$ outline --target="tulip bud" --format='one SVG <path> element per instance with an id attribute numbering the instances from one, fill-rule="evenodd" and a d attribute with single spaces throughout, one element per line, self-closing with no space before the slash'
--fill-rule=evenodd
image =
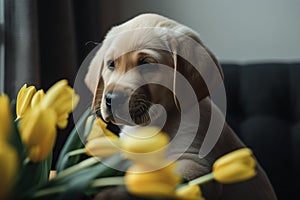
<path id="1" fill-rule="evenodd" d="M 150 165 L 160 165 L 164 162 L 166 154 L 166 148 L 169 142 L 169 137 L 165 133 L 161 132 L 158 128 L 154 127 L 144 127 L 139 129 L 130 135 L 126 135 L 121 141 L 121 146 L 125 157 L 134 161 Z"/>
<path id="2" fill-rule="evenodd" d="M 67 80 L 61 80 L 56 83 L 46 92 L 45 96 L 41 102 L 40 105 L 45 108 L 51 108 L 56 112 L 57 116 L 57 124 L 60 128 L 64 128 L 67 126 L 67 122 L 68 116 L 76 106 L 77 105 L 79 101 L 79 97 L 70 86 L 66 85 L 68 84 Z"/>
<path id="3" fill-rule="evenodd" d="M 233 183 L 249 179 L 256 175 L 256 172 L 255 167 L 256 163 L 252 155 L 252 151 L 251 150 L 247 148 L 243 148 L 232 152 L 223 156 L 216 161 L 213 166 L 213 173 L 214 177 L 218 182 L 227 184 L 229 183 Z"/>
<path id="4" fill-rule="evenodd" d="M 26 83 L 20 90 L 18 93 L 17 98 L 16 108 L 16 112 L 18 117 L 23 117 L 26 112 L 30 107 L 30 106 L 32 99 L 33 96 L 36 92 L 36 88 L 33 86 L 29 86 L 28 88 Z"/>
<path id="5" fill-rule="evenodd" d="M 42 103 L 43 106 L 46 107 L 53 107 L 53 105 L 63 94 L 64 96 L 63 92 L 65 92 L 65 88 L 69 85 L 66 84 L 68 84 L 67 80 L 63 80 L 56 82 L 46 93 L 45 97 Z M 59 104 L 55 106 L 59 106 L 61 104 Z"/>
<path id="6" fill-rule="evenodd" d="M 180 199 L 187 200 L 185 199 L 194 200 L 204 200 L 202 193 L 200 189 L 200 186 L 196 185 L 185 185 L 176 190 L 176 197 Z"/>
<path id="7" fill-rule="evenodd" d="M 49 135 L 55 134 L 57 133 L 53 133 L 53 129 L 56 129 L 56 114 L 53 109 L 48 109 L 42 108 L 39 106 L 29 111 L 23 118 L 20 123 L 20 133 L 22 140 L 27 147 L 31 147 L 40 144 L 43 139 L 49 137 Z"/>
<path id="8" fill-rule="evenodd" d="M 103 136 L 105 137 L 99 137 L 88 141 L 85 147 L 88 155 L 93 156 L 99 157 L 100 158 L 104 158 L 110 156 L 119 151 L 119 139 L 115 137 Z"/>
<path id="9" fill-rule="evenodd" d="M 106 136 L 111 137 L 116 137 L 114 138 L 118 139 L 118 136 L 117 136 L 105 127 L 107 127 L 107 125 L 101 118 L 97 117 L 94 121 L 90 132 L 88 136 L 87 141 L 91 140 L 98 137 L 102 137 Z M 92 118 L 92 116 L 88 118 L 86 123 L 86 127 L 90 125 Z"/>
<path id="10" fill-rule="evenodd" d="M 153 171 L 147 171 L 147 166 L 136 164 L 130 167 L 125 175 L 125 184 L 127 188 L 131 193 L 139 196 L 156 197 L 173 197 L 176 186 L 181 182 L 181 178 L 176 174 L 174 172 L 175 163 L 167 166 L 163 168 Z"/>

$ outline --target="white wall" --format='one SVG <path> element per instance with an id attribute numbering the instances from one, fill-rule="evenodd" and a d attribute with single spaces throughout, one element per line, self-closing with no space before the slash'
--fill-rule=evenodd
<path id="1" fill-rule="evenodd" d="M 300 0 L 122 0 L 120 7 L 120 16 L 122 20 L 126 20 L 140 13 L 147 12 L 155 12 L 172 18 L 194 29 L 199 33 L 202 40 L 216 55 L 220 61 L 267 61 L 281 60 L 288 61 L 300 60 Z"/>

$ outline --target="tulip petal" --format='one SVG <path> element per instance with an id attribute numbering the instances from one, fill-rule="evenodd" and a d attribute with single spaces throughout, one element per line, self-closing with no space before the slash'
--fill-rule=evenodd
<path id="1" fill-rule="evenodd" d="M 144 127 L 139 129 L 138 130 L 137 132 L 123 138 L 122 141 L 122 147 L 124 151 L 126 151 L 134 153 L 148 153 L 152 152 L 157 151 L 164 148 L 168 145 L 169 141 L 169 137 L 165 133 L 161 132 L 160 133 L 158 128 L 154 127 Z"/>
<path id="2" fill-rule="evenodd" d="M 52 134 L 52 129 L 56 128 L 55 127 L 56 121 L 56 114 L 53 109 L 46 109 L 39 107 L 37 107 L 25 115 L 22 120 L 20 126 L 20 131 L 22 140 L 27 147 L 38 145 L 45 137 L 50 137 L 47 135 Z"/>
<path id="3" fill-rule="evenodd" d="M 91 156 L 95 156 L 100 158 L 104 158 L 112 155 L 118 151 L 119 151 L 119 139 L 115 137 L 99 137 L 88 141 L 85 147 L 87 151 L 87 154 Z"/>
<path id="4" fill-rule="evenodd" d="M 160 182 L 149 183 L 141 180 L 133 183 L 134 182 L 126 184 L 128 190 L 133 194 L 138 196 L 151 197 L 173 197 L 174 191 L 174 187 L 171 186 L 167 184 Z"/>
<path id="5" fill-rule="evenodd" d="M 44 99 L 43 102 L 42 101 L 44 107 L 51 107 L 54 102 L 61 96 L 65 94 L 62 93 L 65 87 L 66 87 L 68 83 L 66 79 L 59 81 L 56 83 L 47 91 Z"/>
<path id="6" fill-rule="evenodd" d="M 2 95 L 1 93 L 0 98 L 0 134 L 0 141 L 2 136 L 2 138 L 7 138 L 9 134 L 9 131 L 11 127 L 12 120 L 12 116 L 10 110 L 10 103 L 9 99 L 7 95 Z"/>
<path id="7" fill-rule="evenodd" d="M 254 168 L 246 165 L 244 165 L 241 163 L 232 163 L 234 164 L 227 165 L 223 167 L 218 170 L 215 170 L 213 171 L 214 177 L 218 182 L 226 184 L 228 184 L 243 181 L 251 178 L 256 175 L 256 172 Z"/>
<path id="8" fill-rule="evenodd" d="M 105 137 L 103 136 L 113 137 L 117 139 L 119 139 L 119 137 L 106 128 L 107 126 L 107 124 L 100 118 L 98 117 L 95 119 L 90 132 L 88 136 L 87 141 L 91 140 L 98 137 Z M 92 116 L 87 119 L 86 126 L 87 126 L 91 123 L 92 117 Z"/>
<path id="9" fill-rule="evenodd" d="M 66 128 L 66 127 L 68 123 L 69 114 L 66 113 L 66 114 L 59 116 L 58 120 L 57 118 L 57 123 L 56 123 L 59 128 L 62 129 Z"/>
<path id="10" fill-rule="evenodd" d="M 79 97 L 70 86 L 66 85 L 69 83 L 65 80 L 61 80 L 55 84 L 47 91 L 45 96 L 41 102 L 41 106 L 45 108 L 52 108 L 56 113 L 58 118 L 57 124 L 60 128 L 64 128 L 67 126 L 67 122 L 68 116 L 77 105 L 79 101 Z"/>
<path id="11" fill-rule="evenodd" d="M 128 159 L 133 160 L 136 162 L 143 163 L 153 167 L 158 166 L 158 167 L 164 164 L 166 155 L 166 148 L 169 142 L 169 137 L 165 133 L 161 132 L 158 128 L 154 127 L 142 127 L 137 132 L 130 135 L 126 135 L 121 141 L 121 145 L 123 152 L 124 157 Z"/>
<path id="12" fill-rule="evenodd" d="M 49 133 L 44 137 L 40 143 L 30 148 L 29 151 L 28 157 L 31 161 L 36 163 L 46 159 L 50 153 L 53 149 L 55 143 L 56 137 L 56 128 L 54 127 L 50 127 L 48 131 Z"/>
<path id="13" fill-rule="evenodd" d="M 172 163 L 164 167 L 159 168 L 154 170 L 154 169 L 150 166 L 137 163 L 133 165 L 127 170 L 126 176 L 130 176 L 133 178 L 140 179 L 149 182 L 163 182 L 170 185 L 176 186 L 180 183 L 181 179 L 179 175 L 174 172 L 175 171 L 176 163 Z"/>
<path id="14" fill-rule="evenodd" d="M 8 196 L 13 186 L 17 171 L 18 161 L 17 152 L 10 145 L 5 142 L 0 140 L 0 147 L 1 145 L 0 152 L 0 175 L 1 179 L 0 184 L 0 199 L 9 199 Z"/>
<path id="15" fill-rule="evenodd" d="M 125 183 L 128 190 L 135 195 L 153 197 L 174 197 L 174 192 L 176 187 L 181 180 L 179 176 L 173 172 L 174 164 L 161 169 L 153 171 L 145 172 L 143 165 L 134 165 L 129 169 L 125 175 Z"/>
<path id="16" fill-rule="evenodd" d="M 17 115 L 18 117 L 22 117 L 26 112 L 30 106 L 32 98 L 36 91 L 36 88 L 33 86 L 29 86 L 28 89 L 26 83 L 20 90 L 17 97 L 16 110 Z"/>
<path id="17" fill-rule="evenodd" d="M 41 101 L 44 97 L 45 95 L 44 91 L 41 89 L 42 90 L 38 90 L 34 95 L 32 98 L 31 104 L 31 108 L 33 108 L 37 106 Z"/>
<path id="18" fill-rule="evenodd" d="M 220 168 L 228 164 L 231 164 L 233 162 L 243 160 L 246 162 L 249 162 L 249 158 L 253 157 L 252 156 L 252 151 L 248 148 L 241 148 L 243 149 L 236 150 L 225 155 L 218 159 L 213 165 L 213 170 L 218 170 L 218 168 Z"/>
<path id="19" fill-rule="evenodd" d="M 185 185 L 176 190 L 176 197 L 180 199 L 187 200 L 185 199 L 194 200 L 204 200 L 203 196 L 202 198 L 202 193 L 199 185 Z"/>

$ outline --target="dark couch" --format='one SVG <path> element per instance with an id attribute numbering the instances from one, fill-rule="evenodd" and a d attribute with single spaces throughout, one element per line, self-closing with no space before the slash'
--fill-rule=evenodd
<path id="1" fill-rule="evenodd" d="M 285 63 L 278 64 L 272 63 L 267 63 L 263 64 L 250 64 L 244 65 L 222 64 L 225 78 L 225 85 L 227 97 L 227 121 L 248 147 L 252 149 L 257 158 L 267 173 L 274 187 L 279 199 L 295 199 L 291 196 L 299 196 L 297 191 L 299 183 L 300 173 L 300 75 L 300 63 L 295 63 L 291 64 Z"/>

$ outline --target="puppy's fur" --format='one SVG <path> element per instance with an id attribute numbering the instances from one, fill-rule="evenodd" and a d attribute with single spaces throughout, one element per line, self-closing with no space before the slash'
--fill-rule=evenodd
<path id="1" fill-rule="evenodd" d="M 209 98 L 209 90 L 218 87 L 222 82 L 223 74 L 218 62 L 214 56 L 201 42 L 197 33 L 185 26 L 162 16 L 154 14 L 142 14 L 110 30 L 91 63 L 85 81 L 90 90 L 94 93 L 93 108 L 107 121 L 111 121 L 121 126 L 124 131 L 136 124 L 141 126 L 162 121 L 161 116 L 165 113 L 159 109 L 154 111 L 149 108 L 156 103 L 165 107 L 166 116 L 165 123 L 162 129 L 173 138 L 177 135 L 177 140 L 169 150 L 170 157 L 179 155 L 179 166 L 177 170 L 187 181 L 205 174 L 210 171 L 215 160 L 226 153 L 245 146 L 238 138 L 229 126 L 225 123 L 222 129 L 221 134 L 215 146 L 204 158 L 200 158 L 198 154 L 209 126 L 212 113 L 215 113 L 220 121 L 225 118 L 222 113 Z M 202 188 L 204 195 L 207 199 L 277 199 L 264 171 L 258 164 L 257 169 L 257 174 L 253 179 L 236 184 L 222 185 L 214 182 L 206 185 Z M 160 65 L 166 66 L 183 75 L 188 81 L 196 95 L 197 105 L 193 105 L 193 101 L 187 101 L 180 105 L 180 101 L 175 97 L 178 90 L 184 96 L 185 88 L 176 82 L 176 73 L 172 76 L 167 76 L 154 66 Z M 130 117 L 123 115 L 122 110 L 123 102 L 117 102 L 118 108 L 114 108 L 111 101 L 116 97 L 115 93 L 127 100 Z M 188 112 L 194 109 L 199 109 L 200 115 L 200 120 L 195 122 L 191 119 L 181 119 L 184 110 Z M 170 90 L 158 84 L 149 84 L 137 87 L 144 79 L 143 72 L 152 77 L 152 81 L 156 81 L 174 87 Z M 135 70 L 138 65 L 145 65 L 144 69 L 150 69 L 146 72 Z M 193 64 L 185 58 L 187 57 L 194 59 Z M 190 132 L 190 130 L 197 126 L 196 132 Z M 191 47 L 194 41 L 199 46 Z M 132 72 L 124 78 L 123 77 L 128 71 Z M 179 130 L 179 124 L 186 127 Z M 203 78 L 203 75 L 208 76 L 208 79 Z M 194 141 L 189 145 L 189 139 Z"/>

